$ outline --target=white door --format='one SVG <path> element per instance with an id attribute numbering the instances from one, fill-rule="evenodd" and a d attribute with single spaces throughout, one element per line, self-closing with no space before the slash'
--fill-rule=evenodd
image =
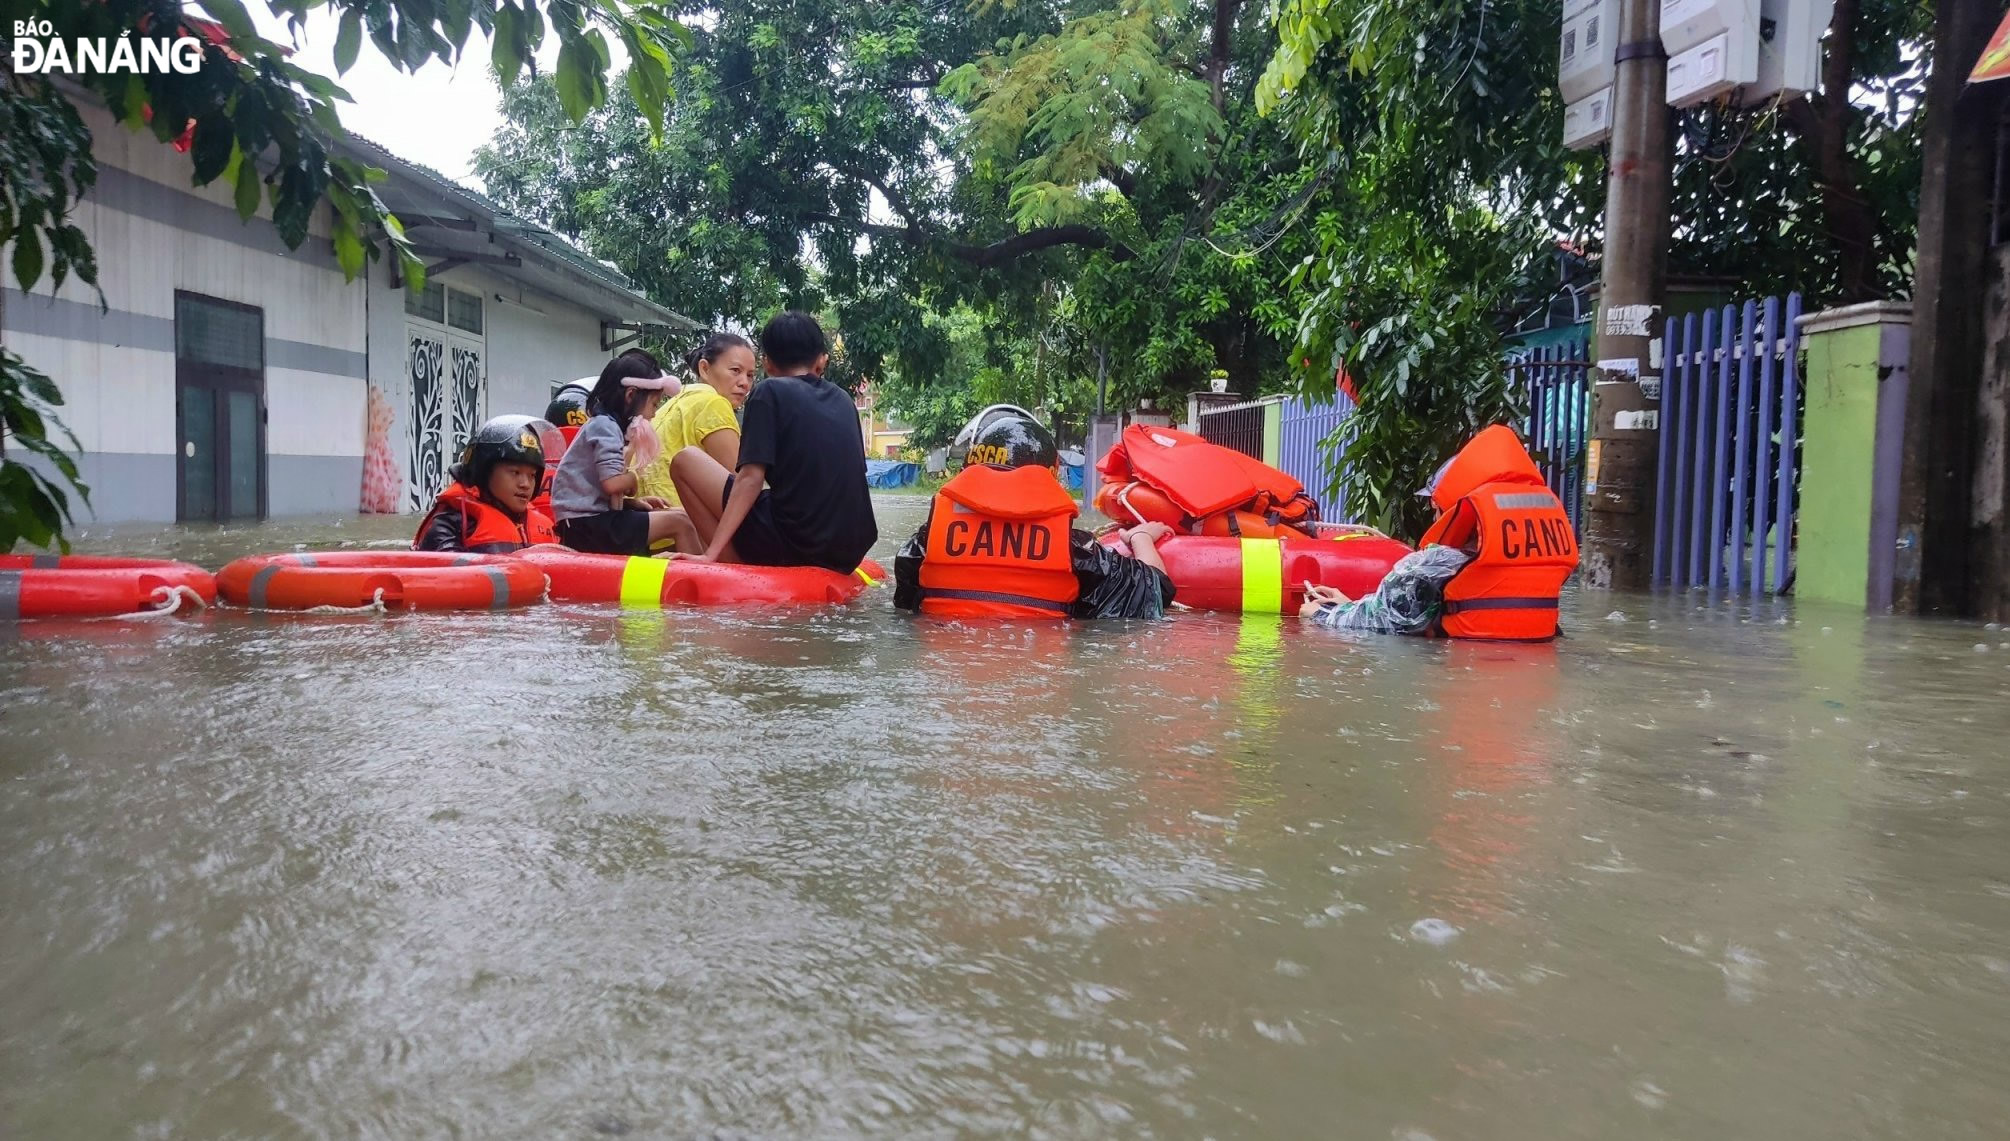
<path id="1" fill-rule="evenodd" d="M 458 300 L 475 300 L 473 315 L 457 311 L 453 326 L 408 316 L 406 363 L 411 396 L 408 412 L 409 452 L 407 479 L 410 509 L 427 511 L 448 481 L 448 471 L 472 434 L 487 417 L 487 387 L 478 298 L 471 295 Z M 460 326 L 474 325 L 472 333 Z"/>

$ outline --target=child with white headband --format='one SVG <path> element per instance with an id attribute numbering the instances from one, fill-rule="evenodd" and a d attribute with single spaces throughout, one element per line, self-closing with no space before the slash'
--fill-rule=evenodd
<path id="1" fill-rule="evenodd" d="M 685 551 L 702 549 L 696 532 L 685 513 L 657 497 L 637 497 L 637 470 L 655 461 L 662 449 L 651 422 L 662 402 L 680 389 L 679 381 L 664 372 L 650 353 L 633 348 L 608 362 L 587 401 L 590 417 L 567 450 L 553 478 L 551 498 L 558 537 L 567 547 L 586 552 L 642 556 L 668 540 Z"/>

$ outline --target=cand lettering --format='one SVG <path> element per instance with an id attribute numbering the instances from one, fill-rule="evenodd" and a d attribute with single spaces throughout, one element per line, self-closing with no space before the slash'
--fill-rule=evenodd
<path id="1" fill-rule="evenodd" d="M 987 557 L 1021 561 L 1044 562 L 1054 550 L 1053 528 L 1035 523 L 984 520 L 972 525 L 968 520 L 958 519 L 950 522 L 945 529 L 943 550 L 951 557 Z"/>

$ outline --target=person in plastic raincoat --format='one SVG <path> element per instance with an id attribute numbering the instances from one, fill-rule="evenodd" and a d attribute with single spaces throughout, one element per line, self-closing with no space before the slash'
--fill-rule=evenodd
<path id="1" fill-rule="evenodd" d="M 1417 551 L 1396 562 L 1372 595 L 1357 600 L 1329 587 L 1310 585 L 1300 615 L 1328 628 L 1367 633 L 1453 636 L 1488 640 L 1544 641 L 1557 635 L 1558 591 L 1578 564 L 1578 545 L 1567 514 L 1512 429 L 1498 424 L 1481 432 L 1440 469 L 1420 495 L 1429 496 L 1441 513 Z"/>

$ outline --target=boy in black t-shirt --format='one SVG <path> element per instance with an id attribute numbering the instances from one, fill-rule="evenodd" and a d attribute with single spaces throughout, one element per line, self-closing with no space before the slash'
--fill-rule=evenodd
<path id="1" fill-rule="evenodd" d="M 685 448 L 672 461 L 671 474 L 680 499 L 707 548 L 691 559 L 775 566 L 813 565 L 848 574 L 857 568 L 877 538 L 856 407 L 848 394 L 821 377 L 829 358 L 824 332 L 810 315 L 790 310 L 774 317 L 762 330 L 760 342 L 767 379 L 756 385 L 745 403 L 737 473 L 730 473 L 701 448 Z"/>

